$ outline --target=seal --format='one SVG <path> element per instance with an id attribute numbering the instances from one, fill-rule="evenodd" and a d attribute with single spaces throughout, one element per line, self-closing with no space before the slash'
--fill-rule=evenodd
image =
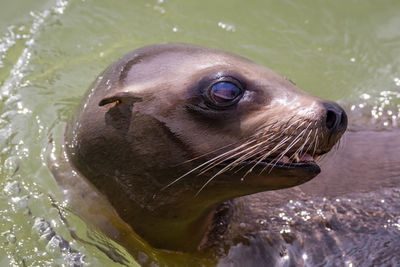
<path id="1" fill-rule="evenodd" d="M 214 49 L 185 44 L 159 44 L 138 49 L 120 58 L 103 72 L 92 85 L 68 124 L 65 132 L 64 155 L 78 177 L 82 177 L 98 190 L 99 195 L 104 195 L 119 217 L 141 237 L 155 248 L 179 251 L 195 251 L 209 242 L 215 220 L 214 216 L 221 203 L 234 198 L 259 192 L 292 187 L 310 180 L 321 171 L 315 159 L 331 150 L 348 127 L 346 113 L 339 105 L 308 94 L 298 89 L 294 83 L 266 68 L 242 57 Z"/>

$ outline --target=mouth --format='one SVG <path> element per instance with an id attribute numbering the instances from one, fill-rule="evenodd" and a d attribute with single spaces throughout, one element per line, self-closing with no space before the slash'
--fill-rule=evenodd
<path id="1" fill-rule="evenodd" d="M 256 171 L 259 170 L 268 172 L 273 169 L 292 170 L 307 170 L 313 172 L 319 173 L 321 170 L 317 162 L 320 156 L 328 152 L 322 152 L 318 153 L 314 153 L 312 156 L 310 153 L 305 153 L 301 154 L 295 153 L 291 155 L 275 156 L 271 156 L 264 159 L 260 161 L 259 159 L 250 159 L 242 161 L 236 165 L 240 168 L 248 166 Z M 224 165 L 230 164 L 230 162 L 225 162 Z"/>
<path id="2" fill-rule="evenodd" d="M 316 154 L 313 156 L 308 153 L 300 154 L 296 153 L 290 156 L 285 155 L 278 159 L 274 158 L 267 158 L 264 163 L 268 165 L 271 165 L 276 167 L 285 168 L 295 168 L 309 166 L 319 166 L 316 162 L 320 156 Z"/>

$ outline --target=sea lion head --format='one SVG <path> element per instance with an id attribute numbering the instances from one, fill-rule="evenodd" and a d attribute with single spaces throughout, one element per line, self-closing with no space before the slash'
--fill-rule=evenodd
<path id="1" fill-rule="evenodd" d="M 108 68 L 96 81 L 84 99 L 74 119 L 70 121 L 66 135 L 66 145 L 69 156 L 78 170 L 104 193 L 118 210 L 122 218 L 134 225 L 134 229 L 146 239 L 154 239 L 155 234 L 145 225 L 133 222 L 137 216 L 161 217 L 176 218 L 193 216 L 192 223 L 205 215 L 216 203 L 239 196 L 269 190 L 291 187 L 305 182 L 316 176 L 321 171 L 314 159 L 331 150 L 340 138 L 347 127 L 347 118 L 343 109 L 335 103 L 321 99 L 301 91 L 294 83 L 265 67 L 239 56 L 213 49 L 183 44 L 162 44 L 141 48 L 121 58 Z M 168 248 L 163 241 L 155 242 L 156 246 Z"/>

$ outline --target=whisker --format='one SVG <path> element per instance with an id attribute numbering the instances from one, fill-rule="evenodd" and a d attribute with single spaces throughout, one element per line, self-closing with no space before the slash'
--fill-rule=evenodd
<path id="1" fill-rule="evenodd" d="M 206 182 L 198 191 L 195 196 L 199 196 L 198 195 L 212 180 L 217 176 L 221 174 L 226 171 L 226 170 L 230 168 L 230 166 L 234 163 L 232 163 L 222 169 L 214 175 L 209 179 Z M 258 142 L 257 145 L 252 147 L 252 148 L 257 146 L 257 147 L 261 145 Z M 263 141 L 262 143 L 268 142 L 270 140 L 265 140 L 267 141 Z M 235 160 L 234 162 L 238 161 L 239 160 Z M 236 154 L 238 154 L 237 152 Z M 245 154 L 244 156 L 246 156 Z"/>
<path id="2" fill-rule="evenodd" d="M 195 195 L 196 198 L 202 190 L 218 175 L 220 174 L 218 173 L 214 175 L 208 180 L 207 180 L 205 184 L 199 189 Z"/>
<path id="3" fill-rule="evenodd" d="M 301 140 L 303 139 L 304 135 L 306 132 L 309 126 L 304 129 L 299 134 L 294 141 L 290 144 L 289 145 L 284 152 L 281 153 L 281 157 L 278 160 L 278 161 L 281 160 L 282 157 L 297 143 Z M 295 155 L 298 151 L 297 149 L 296 152 L 292 155 Z M 303 144 L 304 146 L 304 143 Z"/>
<path id="4" fill-rule="evenodd" d="M 312 155 L 313 157 L 315 155 L 316 149 L 318 145 L 318 138 L 315 138 L 315 142 L 314 149 Z M 318 134 L 318 128 L 316 128 L 316 137 Z"/>
<path id="5" fill-rule="evenodd" d="M 228 160 L 235 157 L 236 156 L 248 151 L 256 147 L 260 147 L 260 146 L 265 144 L 269 142 L 272 142 L 279 138 L 279 137 L 283 135 L 283 133 L 281 133 L 280 136 L 276 137 L 275 138 L 271 140 L 270 138 L 259 143 L 240 152 L 230 156 L 224 160 Z M 260 150 L 264 150 L 265 148 L 265 146 L 258 149 L 257 149 L 252 152 L 249 152 L 253 154 L 250 154 L 248 153 L 246 158 L 241 157 L 242 161 L 247 159 L 258 153 L 259 153 Z M 271 132 L 270 134 L 264 135 L 254 141 L 259 141 L 262 137 L 264 140 L 264 138 L 272 136 L 277 133 L 275 132 Z M 282 126 L 288 123 L 282 123 L 277 126 Z M 232 162 L 231 165 L 235 164 L 236 163 L 240 161 L 234 161 L 236 162 Z M 268 132 L 270 129 L 271 128 L 268 128 Z M 218 164 L 222 162 L 222 161 L 218 163 Z"/>
<path id="6" fill-rule="evenodd" d="M 235 142 L 224 146 L 219 148 L 203 154 L 199 156 L 193 158 L 180 163 L 175 166 L 178 166 L 182 165 L 188 163 L 189 163 L 196 160 L 209 155 L 218 151 L 234 145 L 241 142 L 242 140 L 237 141 L 239 142 Z"/>
<path id="7" fill-rule="evenodd" d="M 217 176 L 221 174 L 227 170 L 229 168 L 227 168 L 229 165 L 226 167 L 225 167 L 219 171 L 208 180 L 207 181 L 199 190 L 196 194 L 195 196 L 199 196 L 198 195 L 212 180 Z M 280 143 L 282 143 L 281 141 Z"/>
<path id="8" fill-rule="evenodd" d="M 189 171 L 179 177 L 173 181 L 162 188 L 161 187 L 160 191 L 164 190 L 177 182 L 183 178 L 191 173 L 192 173 L 197 170 L 210 163 L 211 162 L 215 161 L 215 160 L 224 156 L 226 156 L 224 155 L 231 152 L 229 151 L 228 151 L 209 160 L 204 163 L 203 163 Z"/>
<path id="9" fill-rule="evenodd" d="M 198 175 L 200 175 L 224 161 L 228 160 L 235 157 L 235 156 L 240 155 L 246 152 L 255 148 L 259 148 L 262 145 L 269 142 L 268 138 L 267 140 L 263 141 L 241 151 L 229 156 L 226 158 L 217 162 L 211 166 L 204 170 Z M 237 159 L 226 166 L 224 169 L 225 170 L 229 169 L 231 166 L 241 162 L 247 159 L 249 157 L 245 157 L 249 154 L 247 152 L 246 154 Z M 259 140 L 255 140 L 253 141 L 257 141 Z M 252 152 L 251 150 L 250 153 Z"/>
<path id="10" fill-rule="evenodd" d="M 241 143 L 245 140 L 248 140 L 260 134 L 259 129 L 260 129 L 273 126 L 279 122 L 280 121 L 275 121 L 275 122 L 268 124 L 265 126 L 260 127 L 255 130 L 256 133 L 252 135 L 241 139 L 237 141 L 232 143 L 218 148 L 209 152 L 205 153 L 201 155 L 185 161 L 176 165 L 177 166 L 179 166 L 193 161 L 209 155 L 218 151 L 237 144 Z M 284 123 L 279 124 L 280 125 Z M 268 129 L 270 129 L 269 127 Z"/>
<path id="11" fill-rule="evenodd" d="M 197 177 L 211 170 L 222 163 L 227 162 L 225 166 L 212 175 L 201 187 L 196 194 L 196 196 L 216 177 L 229 170 L 238 169 L 234 172 L 237 172 L 250 164 L 241 164 L 246 161 L 254 164 L 246 172 L 242 179 L 254 170 L 261 162 L 275 153 L 279 153 L 261 170 L 260 174 L 270 167 L 270 173 L 278 162 L 293 148 L 297 147 L 295 152 L 289 159 L 300 153 L 305 153 L 310 150 L 313 145 L 314 147 L 313 156 L 318 146 L 318 140 L 319 132 L 316 126 L 317 122 L 312 123 L 312 121 L 302 118 L 298 118 L 294 115 L 284 122 L 277 121 L 263 125 L 256 129 L 255 134 L 232 143 L 221 147 L 188 160 L 180 164 L 189 163 L 212 154 L 225 149 L 229 150 L 208 160 L 175 179 L 160 190 L 163 190 L 171 186 L 190 174 L 198 171 Z M 304 148 L 308 145 L 307 149 Z M 277 152 L 283 149 L 283 151 Z"/>
<path id="12" fill-rule="evenodd" d="M 294 136 L 288 136 L 290 137 L 285 137 L 279 144 L 275 146 L 271 152 L 268 153 L 271 154 L 276 151 L 280 148 L 289 140 Z M 260 174 L 264 172 L 270 165 L 270 164 L 266 166 L 261 170 Z M 265 156 L 264 160 L 266 158 Z"/>
<path id="13" fill-rule="evenodd" d="M 247 160 L 257 154 L 258 154 L 264 150 L 265 150 L 269 147 L 267 146 L 266 146 L 261 149 L 256 149 L 256 151 L 251 151 L 248 153 L 247 153 L 241 157 L 232 162 L 225 167 L 224 167 L 223 171 L 230 170 L 228 169 L 233 169 L 239 165 L 243 162 Z M 235 171 L 236 172 L 240 171 L 244 166 L 242 166 L 242 167 Z"/>
<path id="14" fill-rule="evenodd" d="M 303 153 L 305 145 L 309 142 L 312 131 L 311 129 L 308 133 L 306 138 L 302 145 L 297 149 L 289 159 L 289 167 L 291 167 L 292 166 L 294 157 L 297 155 L 300 157 L 302 157 L 306 152 L 307 154 L 307 150 Z M 311 123 L 310 122 L 306 129 L 307 131 L 311 124 Z"/>
<path id="15" fill-rule="evenodd" d="M 264 160 L 269 156 L 272 154 L 283 145 L 283 142 L 285 142 L 291 138 L 293 137 L 291 136 L 284 138 L 281 142 L 276 145 L 272 150 L 265 154 L 260 156 L 257 161 L 246 173 L 243 177 L 243 178 L 253 171 L 253 170 L 258 164 Z M 301 119 L 298 119 L 291 124 L 289 125 L 283 130 L 278 138 L 279 138 L 283 135 L 291 128 L 294 123 L 296 123 Z M 270 164 L 267 165 L 267 166 L 263 168 L 263 170 L 259 173 L 261 174 L 266 168 L 270 166 Z M 303 123 L 301 125 L 305 123 L 303 121 Z"/>
<path id="16" fill-rule="evenodd" d="M 258 140 L 252 140 L 250 141 L 222 154 L 221 155 L 210 160 L 205 164 L 201 167 L 203 168 L 199 174 L 197 175 L 200 175 L 219 164 L 227 160 L 236 155 L 240 155 L 241 154 L 246 150 L 250 148 L 246 148 L 245 150 L 241 150 L 240 149 L 249 145 L 252 143 L 256 142 Z M 255 145 L 251 146 L 254 147 L 258 146 L 258 144 L 257 144 Z M 235 152 L 236 152 L 235 154 L 231 155 Z M 239 151 L 238 150 L 240 151 L 238 152 L 235 151 Z"/>
<path id="17" fill-rule="evenodd" d="M 287 148 L 278 156 L 280 158 L 274 159 L 275 162 L 271 168 L 269 172 L 270 173 L 276 165 L 290 149 L 297 143 L 301 140 L 302 140 L 303 136 L 307 129 L 306 127 L 294 140 L 293 140 L 291 144 L 289 144 Z"/>
<path id="18" fill-rule="evenodd" d="M 315 141 L 318 136 L 317 137 L 318 133 L 316 125 L 318 123 L 316 122 L 315 121 L 313 129 L 316 129 L 316 131 L 315 131 L 313 139 L 310 143 L 306 150 L 306 151 L 310 151 L 311 148 Z M 312 156 L 314 156 L 313 153 Z"/>
<path id="19" fill-rule="evenodd" d="M 259 140 L 260 139 L 253 139 L 246 143 L 241 145 L 240 146 L 233 149 L 215 157 L 203 163 L 189 171 L 174 180 L 159 190 L 164 190 L 179 181 L 183 178 L 197 170 L 198 170 L 204 167 L 207 168 L 208 165 L 215 163 L 217 160 L 226 156 L 230 157 L 229 153 L 230 154 L 236 151 L 241 149 L 241 148 Z M 245 138 L 245 141 L 247 138 L 247 140 L 251 138 L 260 134 L 260 132 L 257 133 L 249 137 Z M 270 125 L 274 125 L 278 122 L 277 121 L 273 123 Z M 223 159 L 221 162 L 225 161 L 227 159 Z M 242 153 L 244 152 L 240 152 L 238 153 Z M 280 125 L 283 124 L 282 122 Z M 259 145 L 254 145 L 257 146 Z"/>
<path id="20" fill-rule="evenodd" d="M 280 148 L 276 146 L 272 149 L 272 150 L 267 153 L 263 154 L 255 160 L 253 160 L 257 162 L 245 173 L 245 175 L 241 178 L 244 178 L 246 176 L 251 172 L 252 172 L 254 168 L 269 156 L 278 149 Z M 263 170 L 259 173 L 261 174 L 263 171 Z"/>

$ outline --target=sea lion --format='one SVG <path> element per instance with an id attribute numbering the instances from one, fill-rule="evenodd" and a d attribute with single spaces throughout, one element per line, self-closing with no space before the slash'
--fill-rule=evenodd
<path id="1" fill-rule="evenodd" d="M 214 49 L 185 44 L 159 44 L 138 49 L 120 58 L 102 73 L 87 92 L 74 116 L 68 123 L 65 133 L 64 156 L 74 170 L 74 179 L 64 177 L 62 184 L 77 183 L 76 179 L 83 177 L 108 199 L 118 215 L 141 237 L 156 248 L 180 251 L 193 251 L 207 244 L 213 231 L 213 216 L 220 203 L 233 198 L 263 191 L 286 188 L 301 184 L 315 177 L 320 171 L 315 159 L 331 150 L 346 130 L 347 118 L 343 109 L 335 103 L 312 96 L 300 90 L 289 80 L 280 76 L 267 68 L 242 57 Z"/>

